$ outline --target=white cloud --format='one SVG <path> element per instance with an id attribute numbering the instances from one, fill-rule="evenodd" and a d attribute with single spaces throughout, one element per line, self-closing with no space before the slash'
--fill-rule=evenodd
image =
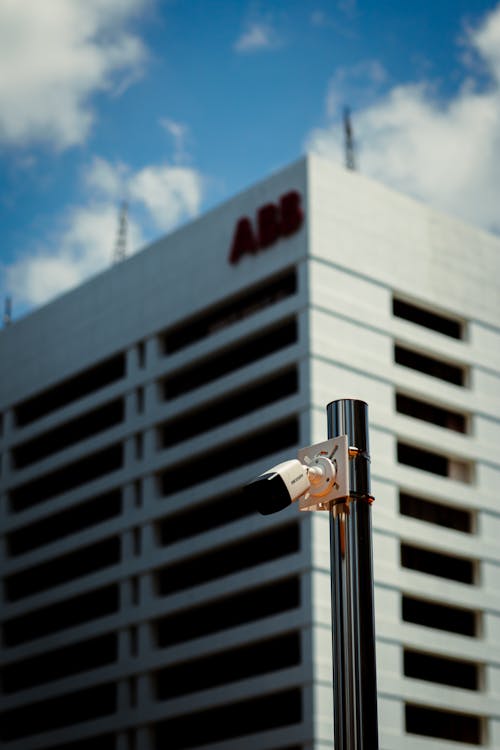
<path id="1" fill-rule="evenodd" d="M 168 231 L 184 219 L 191 218 L 199 212 L 203 195 L 204 181 L 200 173 L 193 168 L 182 166 L 172 166 L 168 164 L 149 165 L 134 173 L 128 166 L 120 162 L 113 164 L 97 156 L 87 171 L 85 177 L 86 186 L 103 199 L 109 199 L 115 202 L 126 199 L 133 209 L 134 205 L 146 214 L 155 230 Z"/>
<path id="2" fill-rule="evenodd" d="M 446 101 L 439 100 L 432 82 L 396 86 L 376 102 L 369 104 L 354 114 L 354 132 L 358 148 L 358 162 L 362 171 L 382 181 L 474 223 L 499 232 L 500 180 L 497 173 L 500 160 L 500 5 L 484 19 L 480 26 L 467 34 L 470 55 L 478 57 L 491 75 L 489 86 L 481 88 L 470 69 L 465 71 L 463 84 L 457 94 Z M 342 162 L 342 133 L 338 122 L 329 127 L 315 130 L 308 137 L 306 148 Z"/>
<path id="3" fill-rule="evenodd" d="M 326 98 L 326 108 L 328 116 L 333 118 L 338 115 L 349 101 L 365 101 L 373 99 L 379 91 L 381 86 L 387 79 L 387 74 L 381 62 L 375 59 L 367 59 L 349 67 L 342 66 L 338 68 L 329 83 Z"/>
<path id="4" fill-rule="evenodd" d="M 199 212 L 202 196 L 203 184 L 201 176 L 195 170 L 185 167 L 151 166 L 143 169 L 133 176 L 129 183 L 129 194 L 132 199 L 142 203 L 151 216 L 158 228 L 165 231 L 171 228 L 184 218 L 191 218 Z"/>
<path id="5" fill-rule="evenodd" d="M 313 10 L 310 16 L 310 22 L 313 27 L 321 29 L 330 29 L 336 34 L 351 40 L 359 38 L 359 34 L 351 22 L 355 14 L 355 3 L 351 11 L 348 6 L 344 7 L 338 7 L 338 12 L 330 8 L 330 13 L 328 14 L 321 10 Z"/>
<path id="6" fill-rule="evenodd" d="M 147 166 L 134 173 L 127 164 L 119 163 L 113 164 L 101 158 L 95 158 L 83 177 L 88 196 L 86 205 L 69 211 L 64 215 L 60 228 L 41 246 L 23 255 L 10 266 L 3 269 L 5 290 L 14 298 L 16 307 L 38 305 L 67 290 L 111 265 L 118 230 L 119 202 L 126 198 L 129 206 L 127 225 L 127 254 L 133 253 L 160 231 L 170 230 L 184 219 L 194 217 L 199 211 L 203 194 L 204 180 L 196 170 L 167 164 Z"/>
<path id="7" fill-rule="evenodd" d="M 244 53 L 254 52 L 265 49 L 272 49 L 279 46 L 279 40 L 277 34 L 269 23 L 261 21 L 259 22 L 252 22 L 248 24 L 240 37 L 235 41 L 234 48 L 237 52 Z"/>
<path id="8" fill-rule="evenodd" d="M 113 250 L 118 224 L 118 211 L 112 203 L 100 205 L 91 205 L 72 210 L 65 219 L 65 226 L 54 236 L 50 247 L 41 247 L 33 253 L 24 255 L 16 262 L 6 269 L 6 285 L 15 301 L 16 306 L 23 304 L 38 305 L 78 284 L 85 279 L 109 266 L 112 260 Z M 129 222 L 128 233 L 130 240 L 135 243 L 141 241 L 141 233 L 135 222 Z"/>
<path id="9" fill-rule="evenodd" d="M 187 126 L 184 124 L 169 118 L 160 118 L 160 125 L 171 135 L 177 140 L 183 140 L 187 133 Z"/>
<path id="10" fill-rule="evenodd" d="M 19 0 L 3 0 L 0 4 L 0 143 L 17 146 L 45 142 L 59 151 L 85 141 L 94 120 L 90 99 L 98 91 L 120 91 L 139 75 L 147 54 L 141 40 L 127 29 L 130 20 L 149 0 Z"/>
<path id="11" fill-rule="evenodd" d="M 128 179 L 129 169 L 127 165 L 121 162 L 113 164 L 100 157 L 95 157 L 86 171 L 84 178 L 86 187 L 92 194 L 114 200 L 119 200 L 125 198 L 126 184 Z"/>
<path id="12" fill-rule="evenodd" d="M 7 285 L 15 301 L 16 306 L 27 301 L 31 304 L 39 304 L 67 289 L 77 284 L 79 275 L 75 264 L 63 255 L 57 256 L 46 255 L 42 254 L 22 260 L 13 266 L 7 269 L 6 277 Z"/>
<path id="13" fill-rule="evenodd" d="M 487 18 L 485 22 L 478 29 L 470 31 L 472 45 L 480 55 L 488 67 L 491 73 L 495 78 L 497 85 L 500 85 L 500 4 Z"/>
<path id="14" fill-rule="evenodd" d="M 160 126 L 172 137 L 174 144 L 174 161 L 177 163 L 185 162 L 189 156 L 186 149 L 186 142 L 189 136 L 189 129 L 186 124 L 176 121 L 170 118 L 164 117 L 159 120 Z"/>

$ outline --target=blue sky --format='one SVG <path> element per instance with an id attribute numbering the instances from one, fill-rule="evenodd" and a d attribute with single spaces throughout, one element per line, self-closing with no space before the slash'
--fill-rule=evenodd
<path id="1" fill-rule="evenodd" d="M 14 319 L 110 265 L 117 231 L 119 203 L 125 197 L 129 205 L 128 254 L 311 150 L 342 164 L 342 110 L 351 107 L 360 171 L 489 230 L 500 233 L 500 4 L 487 0 L 300 0 L 258 2 L 231 0 L 1 0 L 0 9 L 0 209 L 2 236 L 0 255 L 0 296 L 12 295 Z"/>

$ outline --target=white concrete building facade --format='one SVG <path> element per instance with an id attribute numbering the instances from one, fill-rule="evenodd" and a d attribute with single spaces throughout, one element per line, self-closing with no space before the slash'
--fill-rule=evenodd
<path id="1" fill-rule="evenodd" d="M 384 750 L 451 750 L 462 746 L 500 747 L 500 463 L 500 239 L 436 212 L 353 172 L 308 156 L 0 332 L 1 646 L 0 747 L 10 750 L 195 750 L 323 750 L 332 747 L 331 651 L 328 514 L 300 512 L 295 508 L 264 518 L 247 507 L 240 493 L 244 483 L 303 446 L 326 438 L 326 403 L 339 398 L 361 398 L 369 404 L 372 465 L 374 559 L 380 747 Z"/>

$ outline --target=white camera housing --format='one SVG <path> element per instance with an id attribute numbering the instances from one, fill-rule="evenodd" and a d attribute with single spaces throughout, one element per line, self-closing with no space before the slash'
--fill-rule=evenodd
<path id="1" fill-rule="evenodd" d="M 348 457 L 347 436 L 343 435 L 302 449 L 298 453 L 298 458 L 282 462 L 259 476 L 245 487 L 245 493 L 255 507 L 264 515 L 271 514 L 283 509 L 295 501 L 299 500 L 299 510 L 328 510 L 332 502 L 349 495 L 348 479 Z"/>

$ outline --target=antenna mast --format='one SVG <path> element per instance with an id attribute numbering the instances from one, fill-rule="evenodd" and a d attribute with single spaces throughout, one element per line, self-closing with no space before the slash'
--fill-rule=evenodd
<path id="1" fill-rule="evenodd" d="M 355 150 L 353 134 L 350 112 L 349 108 L 345 108 L 344 113 L 344 131 L 345 153 L 345 165 L 347 169 L 354 170 L 356 169 L 355 158 Z"/>
<path id="2" fill-rule="evenodd" d="M 128 205 L 125 200 L 121 202 L 118 224 L 118 230 L 115 244 L 113 252 L 113 263 L 114 263 L 124 260 L 126 256 L 127 246 L 128 215 Z"/>

